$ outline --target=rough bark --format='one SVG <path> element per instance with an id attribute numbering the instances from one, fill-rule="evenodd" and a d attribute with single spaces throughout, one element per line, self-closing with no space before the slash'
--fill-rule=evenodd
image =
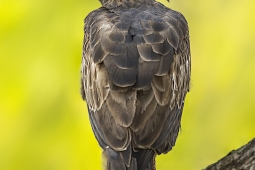
<path id="1" fill-rule="evenodd" d="M 211 165 L 204 169 L 205 170 L 255 170 L 255 138 L 248 143 L 240 148 L 236 150 L 231 151 L 231 152 L 217 162 Z"/>

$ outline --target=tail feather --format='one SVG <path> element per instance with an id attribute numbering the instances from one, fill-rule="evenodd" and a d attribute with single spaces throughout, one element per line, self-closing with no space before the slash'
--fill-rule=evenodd
<path id="1" fill-rule="evenodd" d="M 139 170 L 137 166 L 137 164 L 136 159 L 132 158 L 131 161 L 130 166 L 126 168 L 128 169 L 126 170 Z"/>
<path id="2" fill-rule="evenodd" d="M 104 152 L 104 155 L 106 159 L 106 166 L 105 170 L 156 170 L 155 163 L 155 158 L 156 154 L 155 151 L 147 149 L 143 150 L 141 149 L 134 151 L 129 152 L 129 148 L 125 151 L 116 151 L 110 148 L 106 148 Z"/>
<path id="3" fill-rule="evenodd" d="M 155 164 L 154 161 L 155 163 L 155 151 L 147 149 L 145 150 L 137 150 L 135 153 L 134 151 L 132 156 L 137 160 L 137 164 L 138 170 L 155 170 L 153 169 Z"/>

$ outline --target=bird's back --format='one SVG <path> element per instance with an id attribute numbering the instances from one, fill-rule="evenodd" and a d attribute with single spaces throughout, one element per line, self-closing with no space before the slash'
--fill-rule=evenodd
<path id="1" fill-rule="evenodd" d="M 87 103 L 90 117 L 90 121 L 95 135 L 107 159 L 107 168 L 114 170 L 123 170 L 127 169 L 132 170 L 149 170 L 155 168 L 154 161 L 156 154 L 167 153 L 174 145 L 178 134 L 184 101 L 186 94 L 189 90 L 190 74 L 190 61 L 189 38 L 188 27 L 185 18 L 179 13 L 170 9 L 152 0 L 149 4 L 136 4 L 132 7 L 108 3 L 106 6 L 92 12 L 86 17 L 84 31 L 85 33 L 83 51 L 82 70 L 82 85 L 81 92 Z"/>

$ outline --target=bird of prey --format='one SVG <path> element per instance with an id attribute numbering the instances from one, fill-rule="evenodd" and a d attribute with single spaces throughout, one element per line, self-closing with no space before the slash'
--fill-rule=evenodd
<path id="1" fill-rule="evenodd" d="M 191 67 L 189 33 L 187 22 L 182 14 L 166 7 L 162 4 L 153 0 L 100 0 L 102 7 L 93 11 L 85 18 L 83 52 L 81 74 L 81 92 L 83 99 L 87 104 L 90 122 L 95 136 L 100 146 L 103 150 L 103 155 L 106 159 L 105 164 L 105 170 L 156 170 L 155 159 L 156 155 L 169 152 L 175 144 L 176 139 L 180 128 L 180 123 L 186 94 L 189 90 L 190 82 Z"/>

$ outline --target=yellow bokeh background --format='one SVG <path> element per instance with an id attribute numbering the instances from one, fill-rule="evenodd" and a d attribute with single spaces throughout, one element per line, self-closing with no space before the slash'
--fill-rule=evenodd
<path id="1" fill-rule="evenodd" d="M 0 0 L 0 170 L 99 170 L 101 166 L 101 151 L 94 137 L 90 126 L 85 104 L 81 99 L 79 92 L 80 84 L 80 68 L 83 33 L 83 19 L 92 10 L 101 6 L 97 0 L 76 0 L 72 1 L 48 0 L 41 1 L 23 0 Z M 182 130 L 172 151 L 157 158 L 157 166 L 159 170 L 175 169 L 180 170 L 196 170 L 204 168 L 225 155 L 230 151 L 246 143 L 255 136 L 255 19 L 254 0 L 239 1 L 235 0 L 210 0 L 204 1 L 192 0 L 170 0 L 172 2 L 160 1 L 166 5 L 183 13 L 188 21 L 190 29 L 190 35 L 192 58 L 192 84 L 191 91 L 187 96 L 182 121 Z"/>

